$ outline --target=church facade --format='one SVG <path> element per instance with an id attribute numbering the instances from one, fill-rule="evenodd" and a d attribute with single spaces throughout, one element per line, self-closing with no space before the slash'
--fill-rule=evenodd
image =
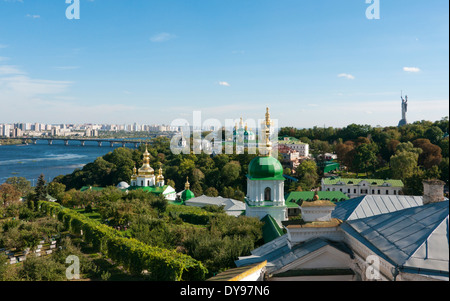
<path id="1" fill-rule="evenodd" d="M 260 145 L 260 155 L 250 162 L 247 177 L 247 196 L 245 200 L 246 206 L 246 216 L 257 217 L 262 219 L 269 214 L 281 226 L 282 222 L 288 219 L 288 212 L 284 197 L 284 182 L 283 169 L 281 164 L 277 159 L 272 156 L 272 145 L 269 138 L 270 137 L 272 122 L 270 119 L 269 109 L 267 108 L 265 123 L 265 130 L 264 134 L 265 138 L 265 144 Z"/>
<path id="2" fill-rule="evenodd" d="M 146 149 L 143 155 L 143 165 L 138 169 L 134 167 L 130 185 L 126 190 L 134 190 L 139 189 L 153 193 L 159 195 L 163 195 L 167 200 L 174 201 L 176 198 L 176 192 L 174 188 L 168 185 L 165 185 L 165 181 L 162 172 L 162 167 L 160 166 L 157 177 L 155 174 L 154 170 L 150 165 L 150 155 L 147 149 Z"/>

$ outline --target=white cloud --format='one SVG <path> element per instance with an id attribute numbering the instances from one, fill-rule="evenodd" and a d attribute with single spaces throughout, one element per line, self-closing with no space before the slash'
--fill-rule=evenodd
<path id="1" fill-rule="evenodd" d="M 353 76 L 353 75 L 345 73 L 342 73 L 337 75 L 339 76 L 337 77 L 350 79 L 352 80 L 356 78 Z"/>
<path id="2" fill-rule="evenodd" d="M 156 43 L 168 41 L 177 37 L 173 34 L 168 33 L 164 32 L 155 35 L 150 38 L 150 42 L 151 41 Z"/>
<path id="3" fill-rule="evenodd" d="M 21 75 L 17 75 L 9 77 L 4 77 L 0 78 L 0 93 L 8 93 L 11 95 L 15 95 L 25 97 L 32 97 L 36 95 L 54 94 L 58 94 L 63 92 L 73 83 L 68 81 L 60 81 L 50 80 L 34 79 L 27 76 Z"/>
<path id="4" fill-rule="evenodd" d="M 4 66 L 0 66 L 0 75 L 9 75 L 26 74 L 20 70 L 15 66 L 7 65 L 2 65 Z"/>
<path id="5" fill-rule="evenodd" d="M 415 67 L 405 67 L 402 69 L 406 72 L 416 73 L 422 71 L 419 68 Z"/>
<path id="6" fill-rule="evenodd" d="M 227 82 L 223 81 L 219 81 L 218 83 L 220 86 L 224 86 L 228 87 L 232 86 Z"/>
<path id="7" fill-rule="evenodd" d="M 26 17 L 34 19 L 36 19 L 40 18 L 40 15 L 33 15 L 27 14 Z"/>

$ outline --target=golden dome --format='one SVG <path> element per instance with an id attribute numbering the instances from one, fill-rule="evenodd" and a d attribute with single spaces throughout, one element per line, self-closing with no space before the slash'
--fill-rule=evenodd
<path id="1" fill-rule="evenodd" d="M 160 163 L 159 174 L 157 177 L 157 181 L 160 182 L 158 181 L 163 181 L 164 179 L 164 177 L 162 173 L 162 167 Z"/>
<path id="2" fill-rule="evenodd" d="M 139 168 L 138 173 L 141 176 L 149 175 L 153 175 L 154 174 L 154 170 L 150 165 L 150 155 L 148 151 L 147 146 L 146 149 L 143 155 L 143 164 L 141 168 Z"/>

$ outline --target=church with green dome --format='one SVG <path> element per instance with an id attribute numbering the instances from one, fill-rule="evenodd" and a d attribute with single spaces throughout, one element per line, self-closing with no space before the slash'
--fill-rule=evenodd
<path id="1" fill-rule="evenodd" d="M 270 118 L 269 109 L 267 108 L 265 123 L 265 144 L 259 148 L 261 154 L 251 161 L 248 168 L 247 181 L 246 216 L 257 217 L 262 219 L 269 215 L 281 226 L 281 222 L 288 219 L 287 207 L 285 203 L 284 194 L 284 183 L 283 168 L 280 162 L 272 156 L 272 145 L 270 141 L 270 134 L 273 124 Z"/>

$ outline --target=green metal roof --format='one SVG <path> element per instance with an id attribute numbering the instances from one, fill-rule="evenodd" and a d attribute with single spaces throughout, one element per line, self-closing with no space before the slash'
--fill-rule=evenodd
<path id="1" fill-rule="evenodd" d="M 343 185 L 358 185 L 361 181 L 365 181 L 369 183 L 369 185 L 374 186 L 383 186 L 384 183 L 387 183 L 394 187 L 403 187 L 404 185 L 402 181 L 400 180 L 394 180 L 374 179 L 352 178 L 347 178 L 334 177 L 330 178 L 324 178 L 323 180 L 323 184 L 326 185 L 340 185 L 337 183 L 341 182 L 345 184 Z"/>
<path id="2" fill-rule="evenodd" d="M 159 187 L 155 186 L 149 187 L 135 186 L 131 186 L 125 189 L 119 189 L 123 191 L 130 190 L 142 190 L 156 194 L 161 194 L 167 189 L 168 185 L 164 185 L 166 186 Z M 101 191 L 106 188 L 104 187 L 97 187 L 85 186 L 80 189 L 80 191 L 94 190 L 92 191 Z"/>
<path id="3" fill-rule="evenodd" d="M 295 207 L 299 201 L 301 202 L 307 200 L 312 200 L 315 192 L 311 191 L 303 191 L 301 192 L 297 191 L 293 191 L 295 192 L 291 192 L 285 197 L 286 201 L 286 206 L 291 207 Z M 343 200 L 348 200 L 349 198 L 347 195 L 342 192 L 338 191 L 319 191 L 318 194 L 320 200 L 331 200 L 329 201 L 336 200 L 340 201 Z"/>
<path id="4" fill-rule="evenodd" d="M 283 172 L 283 168 L 281 164 L 278 160 L 271 156 L 258 156 L 251 161 L 249 165 L 247 177 L 252 180 L 280 180 L 284 181 Z"/>
<path id="5" fill-rule="evenodd" d="M 181 199 L 184 201 L 191 200 L 189 199 L 195 198 L 195 196 L 193 192 L 191 190 L 187 189 L 188 190 L 184 190 L 181 195 Z"/>
<path id="6" fill-rule="evenodd" d="M 275 220 L 272 216 L 268 214 L 263 218 L 261 220 L 264 224 L 262 228 L 264 242 L 267 243 L 285 234 L 281 228 L 280 228 Z"/>
<path id="7" fill-rule="evenodd" d="M 161 187 L 155 186 L 148 187 L 138 186 L 131 186 L 126 190 L 142 190 L 156 194 L 161 194 L 167 189 L 168 185 L 166 185 Z"/>

